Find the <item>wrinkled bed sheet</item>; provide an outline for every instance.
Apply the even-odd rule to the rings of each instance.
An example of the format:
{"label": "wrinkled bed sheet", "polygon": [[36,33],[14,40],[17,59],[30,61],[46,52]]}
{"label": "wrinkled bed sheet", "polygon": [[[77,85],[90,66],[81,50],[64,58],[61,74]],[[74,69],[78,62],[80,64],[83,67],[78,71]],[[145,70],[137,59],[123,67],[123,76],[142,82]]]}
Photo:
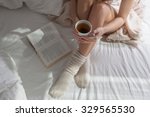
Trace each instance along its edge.
{"label": "wrinkled bed sheet", "polygon": [[[142,40],[137,48],[123,44],[119,43],[108,43],[101,41],[98,42],[92,52],[90,57],[85,65],[89,68],[86,72],[91,78],[89,86],[85,89],[79,89],[72,81],[72,86],[65,94],[65,95],[59,99],[150,99],[150,60],[149,62],[150,54],[150,43],[149,39],[150,35],[149,33],[150,29],[150,25],[149,21],[150,17],[148,14],[148,6],[145,12],[145,17],[143,22],[142,31]],[[62,59],[51,67],[47,68],[44,66],[25,36],[29,33],[41,27],[49,22],[46,16],[33,12],[24,7],[20,9],[16,10],[10,10],[0,7],[0,16],[2,16],[0,19],[0,51],[4,51],[8,53],[13,59],[17,67],[18,73],[20,77],[19,84],[18,84],[11,88],[17,88],[12,91],[18,90],[22,87],[20,92],[24,89],[24,98],[26,94],[27,99],[53,99],[48,94],[49,89],[54,81],[55,81],[67,62],[67,58]],[[70,28],[63,27],[59,25],[57,27],[66,38],[69,39],[71,44],[74,43]],[[11,97],[12,90],[10,89],[10,95],[7,95]],[[19,87],[16,86],[19,85]]]}
{"label": "wrinkled bed sheet", "polygon": [[19,99],[23,100],[24,98],[26,101],[27,97],[26,99],[26,94],[20,78],[18,74],[17,69],[15,63],[11,57],[6,53],[2,51],[0,53],[0,99],[6,99],[4,100],[8,99],[6,100],[10,99],[8,100],[14,99],[19,100]]}

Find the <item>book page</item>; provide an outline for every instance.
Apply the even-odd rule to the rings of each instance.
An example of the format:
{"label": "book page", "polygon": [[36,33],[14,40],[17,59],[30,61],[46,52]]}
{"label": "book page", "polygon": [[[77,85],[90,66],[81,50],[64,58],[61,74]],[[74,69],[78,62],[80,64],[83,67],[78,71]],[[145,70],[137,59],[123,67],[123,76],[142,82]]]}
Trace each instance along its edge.
{"label": "book page", "polygon": [[39,29],[38,29],[35,31],[31,33],[27,36],[29,40],[35,49],[46,66],[48,66],[59,59],[64,56],[70,52],[71,52],[71,49],[58,31],[53,23],[52,22],[50,23]]}

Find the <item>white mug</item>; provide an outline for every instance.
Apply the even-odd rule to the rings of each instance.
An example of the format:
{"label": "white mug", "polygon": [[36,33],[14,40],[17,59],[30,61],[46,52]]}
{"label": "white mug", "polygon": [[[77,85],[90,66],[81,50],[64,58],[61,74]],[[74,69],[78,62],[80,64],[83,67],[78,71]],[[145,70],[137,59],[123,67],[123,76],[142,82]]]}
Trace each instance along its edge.
{"label": "white mug", "polygon": [[75,25],[75,29],[78,35],[81,36],[88,36],[92,31],[92,27],[91,23],[87,20],[80,20],[78,21],[77,21]]}

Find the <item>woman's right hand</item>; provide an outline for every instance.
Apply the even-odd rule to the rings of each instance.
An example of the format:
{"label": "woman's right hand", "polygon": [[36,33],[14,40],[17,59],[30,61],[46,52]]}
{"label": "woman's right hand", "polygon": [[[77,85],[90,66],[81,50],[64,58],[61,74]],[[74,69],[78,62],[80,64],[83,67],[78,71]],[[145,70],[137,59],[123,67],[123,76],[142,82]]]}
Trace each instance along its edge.
{"label": "woman's right hand", "polygon": [[77,16],[73,15],[71,15],[70,18],[73,23],[73,26],[79,19]]}
{"label": "woman's right hand", "polygon": [[74,37],[76,38],[79,43],[91,43],[96,42],[96,37],[91,34],[87,36],[82,36],[78,35],[78,34],[74,28],[73,33]]}

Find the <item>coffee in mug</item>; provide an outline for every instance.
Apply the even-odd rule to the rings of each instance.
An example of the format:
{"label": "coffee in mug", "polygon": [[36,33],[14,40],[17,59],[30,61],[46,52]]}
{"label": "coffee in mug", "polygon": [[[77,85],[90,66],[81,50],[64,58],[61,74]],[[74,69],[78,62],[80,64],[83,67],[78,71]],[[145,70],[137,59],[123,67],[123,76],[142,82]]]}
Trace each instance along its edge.
{"label": "coffee in mug", "polygon": [[92,31],[92,27],[91,23],[87,20],[78,20],[80,21],[76,22],[75,26],[75,30],[76,30],[79,36],[88,36],[91,32]]}

